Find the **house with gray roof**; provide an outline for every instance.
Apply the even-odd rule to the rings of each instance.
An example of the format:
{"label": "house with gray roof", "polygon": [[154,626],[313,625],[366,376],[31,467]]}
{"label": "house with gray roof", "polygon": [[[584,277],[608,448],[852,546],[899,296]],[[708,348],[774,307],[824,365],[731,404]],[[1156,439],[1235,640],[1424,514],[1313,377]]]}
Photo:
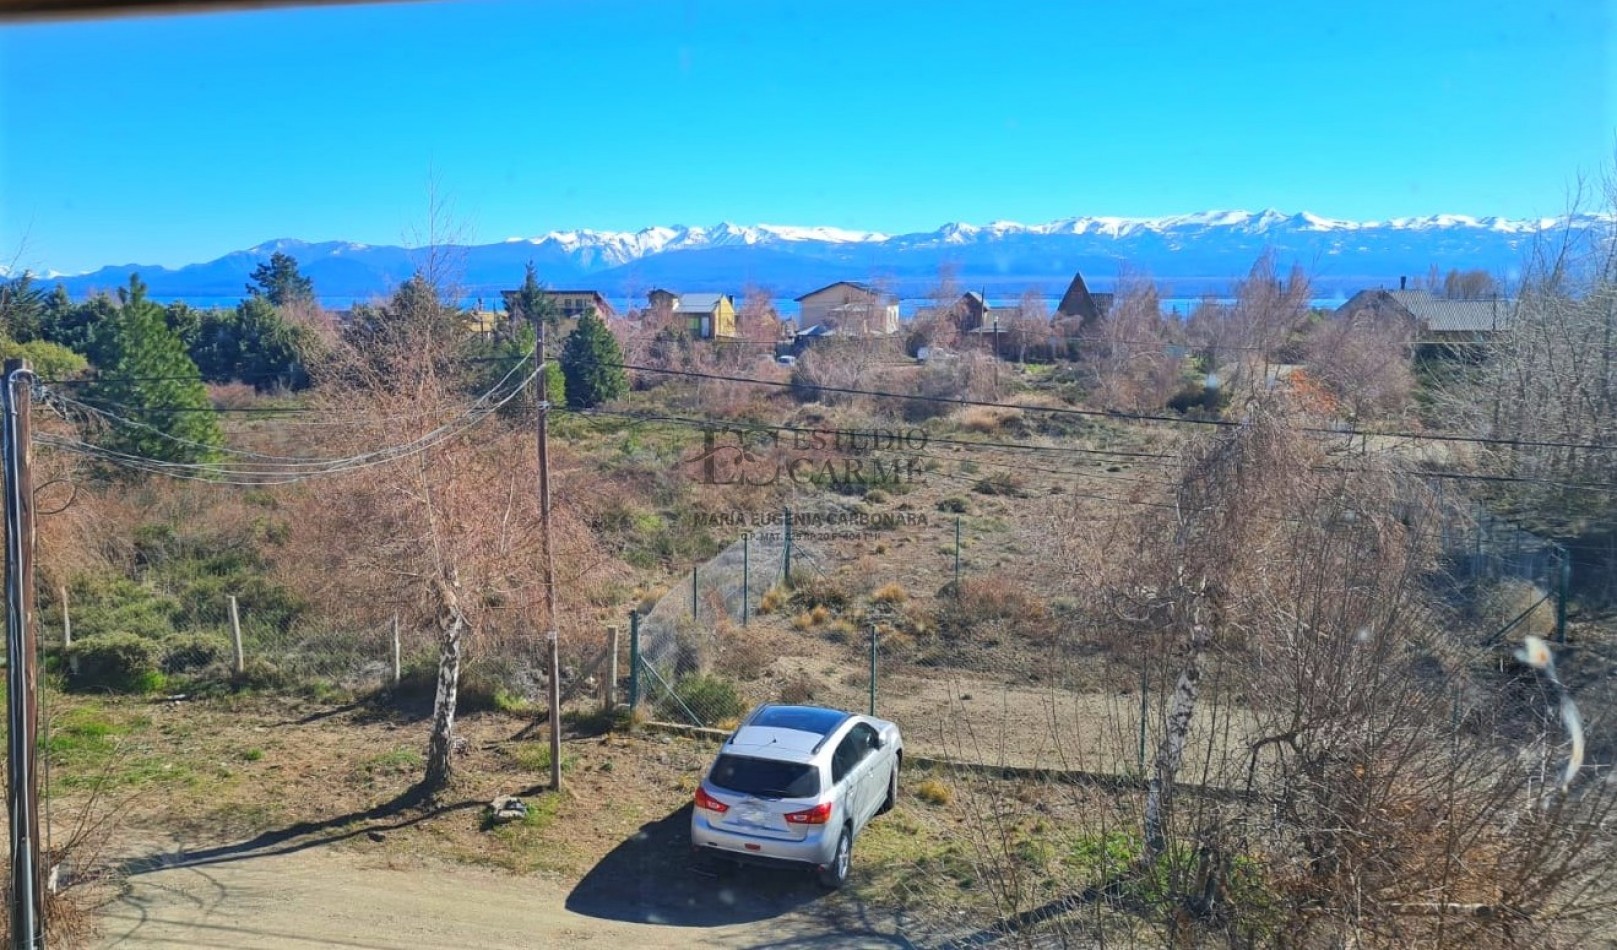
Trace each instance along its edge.
{"label": "house with gray roof", "polygon": [[736,337],[736,312],[730,295],[716,293],[691,293],[678,295],[672,311],[677,317],[685,321],[691,335],[697,339],[730,338]]}
{"label": "house with gray roof", "polygon": [[1334,312],[1338,318],[1361,318],[1368,315],[1375,319],[1400,321],[1408,326],[1418,344],[1460,344],[1485,342],[1510,326],[1514,302],[1496,297],[1477,300],[1451,299],[1435,296],[1424,290],[1403,289],[1391,291],[1380,288],[1358,292]]}

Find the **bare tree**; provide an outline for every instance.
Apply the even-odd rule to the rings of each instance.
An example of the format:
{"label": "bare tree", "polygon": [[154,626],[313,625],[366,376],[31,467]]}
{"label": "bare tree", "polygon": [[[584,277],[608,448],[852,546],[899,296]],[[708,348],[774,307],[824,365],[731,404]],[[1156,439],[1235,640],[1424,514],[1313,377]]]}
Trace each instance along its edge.
{"label": "bare tree", "polygon": [[[1617,498],[1603,488],[1617,481],[1617,451],[1612,450],[1613,419],[1617,417],[1617,225],[1610,216],[1578,215],[1582,191],[1574,198],[1561,230],[1541,237],[1526,264],[1518,298],[1504,309],[1503,329],[1481,349],[1458,352],[1456,362],[1462,368],[1480,352],[1480,365],[1451,374],[1435,394],[1433,413],[1445,428],[1474,432],[1494,440],[1476,447],[1475,459],[1483,471],[1519,480],[1492,483],[1490,490],[1504,502],[1538,512],[1541,525],[1558,534],[1579,535],[1617,514]],[[1593,570],[1590,593],[1617,596],[1617,583],[1598,584],[1600,571]],[[1608,186],[1606,208],[1617,209],[1617,187]],[[1617,563],[1617,551],[1611,551],[1609,563]]]}
{"label": "bare tree", "polygon": [[1363,313],[1321,322],[1307,341],[1307,372],[1323,385],[1338,405],[1346,409],[1349,420],[1367,419],[1399,413],[1408,407],[1415,388],[1412,360],[1413,336],[1408,326],[1388,320],[1376,320],[1373,314]]}
{"label": "bare tree", "polygon": [[1155,288],[1149,280],[1125,273],[1119,280],[1116,298],[1108,314],[1085,335],[1084,361],[1095,381],[1095,397],[1102,406],[1135,412],[1155,410],[1162,407],[1179,383],[1182,360],[1169,354],[1167,330]]}
{"label": "bare tree", "polygon": [[745,291],[737,315],[737,339],[759,348],[778,343],[782,340],[782,322],[774,304],[774,298],[769,288],[749,287]]}
{"label": "bare tree", "polygon": [[1049,313],[1042,291],[1037,288],[1028,288],[1021,296],[1017,306],[1006,319],[1001,320],[1001,331],[1004,335],[1004,342],[1016,355],[1016,363],[1026,363],[1030,349],[1047,346],[1052,331]]}
{"label": "bare tree", "polygon": [[[449,307],[417,276],[368,320],[376,332],[347,336],[317,372],[313,401],[345,422],[322,437],[332,455],[357,456],[388,446],[406,446],[302,495],[288,571],[334,614],[373,623],[398,610],[413,625],[433,630],[438,656],[435,694],[425,773],[417,791],[430,797],[443,791],[453,778],[454,733],[460,676],[472,637],[489,649],[501,648],[514,663],[526,654],[534,671],[544,666],[531,631],[538,629],[545,597],[539,574],[540,527],[531,429],[493,411],[499,404],[518,398],[536,368],[529,360],[485,394],[470,391],[472,369],[458,357],[469,340]],[[552,519],[556,557],[563,563],[594,563],[593,543],[567,504],[560,504]],[[567,498],[565,484],[557,485],[557,498]]]}
{"label": "bare tree", "polygon": [[[1197,942],[1219,933],[1233,945],[1538,945],[1587,933],[1613,909],[1612,790],[1603,783],[1577,786],[1542,809],[1534,749],[1537,711],[1514,700],[1495,663],[1426,586],[1437,556],[1439,501],[1390,457],[1370,456],[1340,466],[1277,390],[1252,402],[1246,422],[1192,442],[1167,501],[1130,517],[1106,555],[1071,560],[1097,607],[1096,630],[1127,628],[1115,642],[1168,688],[1155,750],[1137,819],[1141,845],[1119,879],[1084,892],[1093,900],[1146,889],[1171,942]],[[1097,536],[1093,525],[1076,523],[1055,529],[1060,537]],[[1116,544],[1123,537],[1134,542],[1120,558]]]}

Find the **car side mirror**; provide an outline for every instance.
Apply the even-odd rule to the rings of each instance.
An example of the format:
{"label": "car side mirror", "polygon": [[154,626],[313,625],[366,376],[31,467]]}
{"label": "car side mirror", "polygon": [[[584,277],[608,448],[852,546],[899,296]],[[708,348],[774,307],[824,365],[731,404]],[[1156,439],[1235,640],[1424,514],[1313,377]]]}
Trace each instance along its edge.
{"label": "car side mirror", "polygon": [[879,734],[872,737],[871,744],[871,748],[879,750],[884,747],[884,742],[881,736]]}

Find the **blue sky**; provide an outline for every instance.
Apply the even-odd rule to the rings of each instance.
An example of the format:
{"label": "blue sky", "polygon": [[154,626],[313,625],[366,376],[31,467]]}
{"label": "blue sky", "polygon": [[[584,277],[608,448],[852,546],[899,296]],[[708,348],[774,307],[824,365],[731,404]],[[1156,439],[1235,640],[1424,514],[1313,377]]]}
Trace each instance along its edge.
{"label": "blue sky", "polygon": [[898,232],[932,229],[949,220],[1036,222],[1077,215],[1159,215],[1217,208],[1274,208],[1358,219],[1442,212],[1523,217],[1560,213],[1573,176],[1610,166],[1617,142],[1617,15],[1611,2],[1464,2],[1096,3],[715,0],[504,3],[473,0],[19,25],[0,29],[0,262],[75,272],[110,263],[185,264],[279,237],[403,244],[424,222],[431,176],[478,243],[569,228],[632,229],[654,224],[791,223]]}

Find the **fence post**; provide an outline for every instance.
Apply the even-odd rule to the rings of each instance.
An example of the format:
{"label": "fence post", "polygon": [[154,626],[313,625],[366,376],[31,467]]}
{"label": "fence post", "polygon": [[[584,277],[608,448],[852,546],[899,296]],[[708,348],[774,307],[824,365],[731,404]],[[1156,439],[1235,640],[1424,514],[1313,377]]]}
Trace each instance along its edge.
{"label": "fence post", "polygon": [[393,617],[391,626],[392,666],[393,686],[398,686],[401,681],[402,672],[401,663],[401,644],[399,615],[395,613]]}
{"label": "fence post", "polygon": [[791,510],[788,505],[784,510],[783,583],[789,590],[792,586],[791,571],[792,536],[791,529],[792,525],[791,516]]}
{"label": "fence post", "polygon": [[692,573],[691,594],[691,615],[693,620],[698,619],[698,606],[699,602],[698,585],[698,567],[693,565]]}
{"label": "fence post", "polygon": [[1147,740],[1148,694],[1148,669],[1142,665],[1140,685],[1140,715],[1137,760],[1138,771],[1143,777]]}
{"label": "fence post", "polygon": [[873,717],[876,715],[878,644],[878,634],[876,625],[872,624],[870,628],[869,649],[869,715]]}
{"label": "fence post", "polygon": [[628,704],[632,715],[638,709],[640,694],[640,617],[637,610],[631,610],[629,614],[630,628],[630,680],[628,692]]}
{"label": "fence post", "polygon": [[1570,550],[1562,545],[1558,553],[1556,616],[1556,633],[1558,642],[1564,645],[1567,641],[1566,619],[1571,573]]}
{"label": "fence post", "polygon": [[958,514],[955,520],[954,545],[954,595],[958,599],[960,595],[961,539],[961,518]]}
{"label": "fence post", "polygon": [[749,546],[750,532],[744,532],[742,537],[743,545],[743,577],[741,615],[741,622],[744,627],[748,624],[749,604],[750,567],[749,556]]}
{"label": "fence post", "polygon": [[615,708],[616,688],[618,676],[618,656],[620,645],[620,628],[614,625],[608,627],[608,642],[607,667],[604,683],[603,709],[607,714],[611,714]]}
{"label": "fence post", "polygon": [[68,589],[65,585],[60,588],[60,597],[63,633],[63,644],[64,648],[72,646],[72,632],[68,598]]}
{"label": "fence post", "polygon": [[237,599],[235,595],[229,595],[229,614],[234,650],[235,673],[242,674],[245,670],[245,658],[240,625]]}
{"label": "fence post", "polygon": [[546,633],[548,659],[547,668],[549,672],[547,685],[549,714],[551,718],[550,741],[549,747],[550,755],[550,789],[559,791],[561,787],[561,779],[560,716],[560,687],[559,640],[557,631],[551,630]]}

